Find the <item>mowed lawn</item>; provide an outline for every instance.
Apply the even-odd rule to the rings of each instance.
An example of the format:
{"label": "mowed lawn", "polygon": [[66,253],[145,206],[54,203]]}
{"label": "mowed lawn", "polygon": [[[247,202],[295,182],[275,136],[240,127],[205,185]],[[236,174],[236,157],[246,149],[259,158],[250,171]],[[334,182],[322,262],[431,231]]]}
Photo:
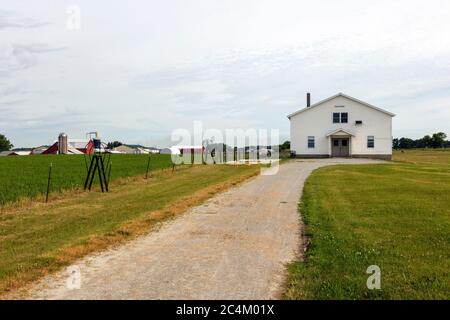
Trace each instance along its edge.
{"label": "mowed lawn", "polygon": [[[413,150],[394,153],[394,163],[373,165],[332,166],[318,169],[307,179],[300,208],[310,242],[304,261],[290,264],[285,299],[450,299],[450,150]],[[381,268],[381,290],[369,290],[366,285],[367,277],[366,270],[372,264]]]}
{"label": "mowed lawn", "polygon": [[259,166],[237,165],[197,165],[179,167],[173,173],[171,169],[153,171],[147,181],[142,176],[114,181],[109,193],[102,193],[98,190],[90,192],[75,191],[55,196],[48,204],[41,202],[18,203],[0,207],[0,295],[25,284],[61,267],[90,252],[101,249],[149,231],[159,223],[184,211],[191,206],[197,205],[214,194],[259,173]]}

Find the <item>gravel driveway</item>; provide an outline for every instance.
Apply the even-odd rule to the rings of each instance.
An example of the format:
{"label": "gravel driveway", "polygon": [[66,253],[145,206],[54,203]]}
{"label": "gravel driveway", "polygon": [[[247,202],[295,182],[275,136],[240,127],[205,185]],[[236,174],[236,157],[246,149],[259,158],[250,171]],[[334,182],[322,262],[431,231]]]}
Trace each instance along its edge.
{"label": "gravel driveway", "polygon": [[73,264],[80,269],[81,288],[68,290],[66,283],[68,275],[67,269],[47,277],[32,285],[26,297],[33,299],[275,299],[280,297],[285,273],[285,264],[296,258],[302,246],[300,233],[301,227],[297,208],[304,181],[313,170],[321,166],[339,163],[376,163],[381,161],[358,159],[325,159],[321,160],[293,160],[280,166],[278,174],[271,176],[260,176],[230,190],[217,195],[203,204],[164,224],[159,230],[115,248],[88,256]]}

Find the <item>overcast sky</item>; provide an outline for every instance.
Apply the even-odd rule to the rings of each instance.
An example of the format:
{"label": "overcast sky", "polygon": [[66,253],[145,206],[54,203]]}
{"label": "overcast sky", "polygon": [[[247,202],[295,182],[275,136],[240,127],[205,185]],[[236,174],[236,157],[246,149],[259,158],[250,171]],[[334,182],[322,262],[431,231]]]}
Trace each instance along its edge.
{"label": "overcast sky", "polygon": [[[0,132],[8,136],[15,146],[28,147],[52,143],[60,132],[67,132],[71,138],[83,138],[87,131],[99,130],[105,140],[118,140],[160,147],[170,145],[170,133],[177,128],[192,128],[194,120],[201,120],[207,128],[278,128],[283,139],[288,139],[289,121],[285,116],[305,106],[305,92],[311,92],[313,103],[341,91],[397,114],[393,123],[394,137],[407,136],[414,138],[438,131],[450,132],[450,1],[274,1],[221,0],[157,1],[38,1],[2,0],[0,8]],[[74,4],[81,10],[80,29],[67,27],[68,20],[73,26],[73,10],[67,8]]]}

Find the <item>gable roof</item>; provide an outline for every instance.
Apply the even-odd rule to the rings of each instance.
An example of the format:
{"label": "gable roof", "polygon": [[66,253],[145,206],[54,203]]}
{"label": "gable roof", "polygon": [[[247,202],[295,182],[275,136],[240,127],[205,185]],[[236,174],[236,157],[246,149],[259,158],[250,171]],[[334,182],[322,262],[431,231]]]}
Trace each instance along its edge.
{"label": "gable roof", "polygon": [[2,151],[0,152],[0,156],[8,156],[9,155],[14,151],[8,150],[4,151]]}
{"label": "gable roof", "polygon": [[361,104],[373,109],[384,113],[392,117],[396,115],[392,113],[380,108],[350,96],[342,93],[339,93],[337,94],[313,104],[309,107],[306,107],[287,116],[289,119],[294,116],[307,110],[309,110],[326,102],[338,97],[343,97]]}
{"label": "gable roof", "polygon": [[13,155],[22,156],[29,155],[31,151],[12,151],[7,155],[11,156]]}

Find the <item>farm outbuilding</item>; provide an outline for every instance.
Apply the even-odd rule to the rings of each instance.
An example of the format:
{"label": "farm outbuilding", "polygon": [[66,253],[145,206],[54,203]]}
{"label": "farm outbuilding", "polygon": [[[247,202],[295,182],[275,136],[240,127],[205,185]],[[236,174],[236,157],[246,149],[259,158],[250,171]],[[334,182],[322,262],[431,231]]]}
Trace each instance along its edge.
{"label": "farm outbuilding", "polygon": [[11,150],[9,151],[5,151],[1,152],[0,156],[23,156],[30,155],[31,150]]}
{"label": "farm outbuilding", "polygon": [[205,149],[203,146],[175,146],[173,147],[178,148],[181,154],[187,153],[190,154],[193,150],[194,154],[202,154]]}
{"label": "farm outbuilding", "polygon": [[[94,151],[94,147],[93,142],[92,140],[84,139],[67,139],[67,154],[92,154]],[[40,154],[58,154],[59,152],[59,142],[55,141],[53,144]]]}
{"label": "farm outbuilding", "polygon": [[118,153],[129,154],[144,154],[155,153],[159,153],[159,150],[153,147],[146,147],[139,145],[127,145],[123,144],[113,149],[113,151],[114,151]]}
{"label": "farm outbuilding", "polygon": [[169,147],[171,148],[164,148],[160,150],[160,154],[180,154],[180,153],[179,149],[174,147]]}
{"label": "farm outbuilding", "polygon": [[33,149],[32,150],[30,154],[32,155],[36,155],[41,154],[46,151],[49,147],[50,146],[40,146],[38,147],[37,147]]}
{"label": "farm outbuilding", "polygon": [[204,147],[202,146],[173,146],[169,148],[164,148],[160,150],[160,153],[163,154],[181,154],[186,153],[190,154],[194,149],[194,154],[199,154],[203,153],[204,149]]}

